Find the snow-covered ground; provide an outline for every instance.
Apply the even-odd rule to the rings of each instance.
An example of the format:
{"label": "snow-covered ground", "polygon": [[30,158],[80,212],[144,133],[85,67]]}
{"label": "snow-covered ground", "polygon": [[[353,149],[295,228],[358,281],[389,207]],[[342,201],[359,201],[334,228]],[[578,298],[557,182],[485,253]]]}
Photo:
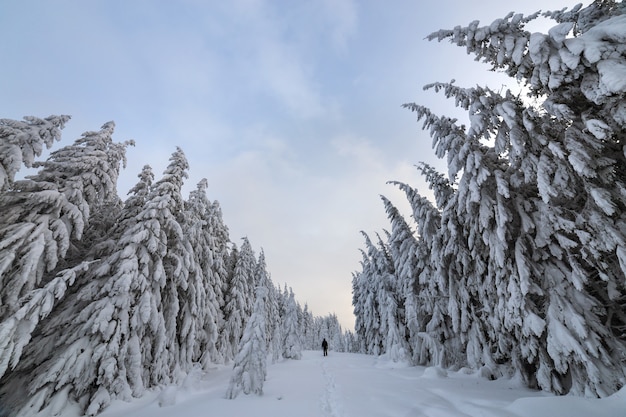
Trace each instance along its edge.
{"label": "snow-covered ground", "polygon": [[131,403],[117,401],[102,413],[101,417],[183,417],[210,416],[332,417],[405,416],[460,417],[464,416],[499,417],[552,417],[557,416],[580,417],[615,417],[626,416],[626,388],[606,399],[587,399],[567,396],[557,397],[546,393],[529,390],[514,380],[490,381],[477,375],[458,372],[447,372],[436,368],[406,367],[373,356],[331,352],[325,358],[320,351],[304,351],[302,360],[288,360],[269,365],[263,396],[241,394],[234,400],[224,399],[232,369],[224,365],[206,373],[191,374],[182,386],[177,388],[170,387],[147,395]]}

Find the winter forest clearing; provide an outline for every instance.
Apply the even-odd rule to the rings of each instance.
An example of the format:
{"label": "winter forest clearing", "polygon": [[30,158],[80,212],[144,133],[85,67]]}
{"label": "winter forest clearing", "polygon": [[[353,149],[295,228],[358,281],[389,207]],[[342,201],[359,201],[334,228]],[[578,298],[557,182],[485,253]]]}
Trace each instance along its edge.
{"label": "winter forest clearing", "polygon": [[[192,373],[181,387],[156,391],[130,403],[115,402],[101,417],[164,417],[175,416],[198,417],[210,414],[222,417],[259,416],[286,417],[368,417],[397,416],[448,417],[552,417],[557,416],[580,417],[618,417],[626,410],[626,394],[623,390],[611,397],[603,399],[588,399],[572,397],[559,397],[525,388],[520,380],[505,380],[490,381],[474,373],[448,372],[439,368],[412,367],[390,361],[386,358],[368,355],[330,352],[329,357],[323,357],[321,351],[304,351],[301,361],[283,360],[269,366],[263,395],[242,397],[233,402],[225,399],[224,394],[230,375],[230,368],[221,366],[204,374],[200,372]],[[74,412],[63,417],[74,417]]]}
{"label": "winter forest clearing", "polygon": [[[341,328],[334,314],[319,318],[298,302],[291,288],[276,286],[267,271],[264,251],[256,254],[245,236],[239,245],[231,240],[217,201],[208,201],[206,178],[185,198],[181,192],[190,167],[182,149],[177,148],[159,179],[146,164],[125,201],[117,193],[117,180],[131,142],[115,143],[113,121],[38,160],[44,148],[54,146],[70,116],[0,121],[0,412],[10,416],[127,413],[142,405],[151,413],[169,413],[178,401],[191,409],[224,406],[224,413],[292,405],[288,415],[302,415],[302,409],[329,416],[406,414],[435,415],[485,415],[537,416],[549,409],[572,415],[583,411],[611,415],[623,408],[626,377],[626,8],[622,2],[598,1],[588,6],[543,14],[557,24],[545,34],[526,31],[525,26],[540,16],[509,15],[481,28],[476,23],[430,34],[430,40],[449,40],[519,82],[525,94],[437,82],[425,87],[444,94],[469,114],[469,127],[417,104],[406,104],[432,136],[435,153],[449,163],[446,175],[423,163],[418,166],[435,195],[432,202],[408,184],[396,183],[411,204],[412,218],[405,218],[387,197],[381,197],[391,226],[372,239],[366,233],[361,268],[352,275],[355,333]],[[327,361],[306,350],[317,349],[325,337],[334,351]],[[25,166],[38,171],[23,178],[16,174]]]}

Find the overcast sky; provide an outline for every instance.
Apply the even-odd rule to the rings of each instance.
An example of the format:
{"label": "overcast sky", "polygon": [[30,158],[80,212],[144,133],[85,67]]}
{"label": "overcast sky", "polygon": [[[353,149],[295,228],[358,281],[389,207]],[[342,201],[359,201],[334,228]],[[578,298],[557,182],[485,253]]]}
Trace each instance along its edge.
{"label": "overcast sky", "polygon": [[361,267],[362,230],[373,236],[389,226],[379,194],[385,195],[406,213],[405,197],[385,182],[397,179],[418,188],[425,196],[430,194],[413,165],[425,161],[446,172],[446,164],[434,157],[430,137],[401,104],[414,101],[446,116],[462,116],[452,102],[422,88],[426,83],[456,79],[459,86],[487,85],[497,89],[508,80],[476,62],[460,47],[423,40],[429,33],[479,20],[486,25],[512,11],[527,13],[573,6],[578,2],[546,0],[504,1],[500,0],[377,1],[339,0],[246,0],[238,1],[184,0],[22,0],[0,2],[0,118],[20,119],[27,115],[69,114],[73,117],[64,130],[61,146],[70,144],[87,130],[98,130],[106,121],[115,120],[117,142],[134,139],[137,145],[127,151],[128,167],[120,174],[119,191],[122,199],[134,184],[143,164],[151,165],[158,180],[176,146],[183,148],[191,166],[185,197],[203,177],[209,180],[209,198],[220,202],[231,239],[239,245],[246,235],[257,253],[263,248],[273,282],[292,287],[300,304],[307,303],[315,315],[337,314],[343,327],[351,329],[354,322],[351,303],[351,274]]}

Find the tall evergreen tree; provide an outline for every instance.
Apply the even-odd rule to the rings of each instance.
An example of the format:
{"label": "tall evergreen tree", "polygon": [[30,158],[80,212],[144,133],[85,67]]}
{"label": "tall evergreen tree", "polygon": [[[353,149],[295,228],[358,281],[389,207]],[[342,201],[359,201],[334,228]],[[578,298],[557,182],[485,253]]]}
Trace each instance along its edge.
{"label": "tall evergreen tree", "polygon": [[241,339],[245,325],[251,313],[252,301],[251,303],[252,289],[251,284],[254,284],[254,275],[256,262],[252,248],[247,238],[243,238],[243,243],[240,249],[234,253],[236,256],[233,270],[226,296],[225,315],[225,323],[223,331],[225,339],[222,343],[225,360],[228,361],[234,358],[239,341]]}
{"label": "tall evergreen tree", "polygon": [[232,376],[226,394],[226,399],[234,399],[242,390],[246,395],[252,393],[258,395],[262,395],[264,382],[267,374],[267,354],[266,347],[265,298],[267,294],[267,288],[260,286],[256,288],[256,299],[254,303],[253,312],[247,322],[241,339],[239,343],[238,352],[235,358]]}
{"label": "tall evergreen tree", "polygon": [[[222,331],[225,325],[224,316],[227,286],[229,278],[229,264],[231,257],[230,251],[231,243],[228,228],[223,221],[221,208],[218,201],[215,201],[209,205],[207,221],[208,253],[209,258],[205,261],[210,264],[210,272],[206,271],[209,284],[215,294],[215,298],[219,308],[217,319],[218,332]],[[224,360],[223,352],[220,340],[218,337],[217,348],[220,362]]]}
{"label": "tall evergreen tree", "polygon": [[416,314],[418,303],[415,290],[416,278],[416,268],[417,242],[411,229],[397,209],[387,198],[381,196],[391,224],[392,230],[387,243],[389,261],[393,264],[394,275],[392,284],[394,297],[391,301],[396,304],[394,313],[393,307],[390,303],[388,313],[390,321],[393,320],[388,329],[389,333],[387,337],[387,352],[390,358],[395,361],[409,359],[410,353],[407,339],[410,335],[409,325],[413,326],[413,334],[419,327]]}
{"label": "tall evergreen tree", "polygon": [[302,356],[302,344],[299,324],[298,321],[297,308],[294,292],[290,289],[288,296],[286,293],[285,311],[283,321],[283,358],[300,360]]}
{"label": "tall evergreen tree", "polygon": [[307,304],[305,303],[303,310],[302,316],[302,320],[300,326],[302,336],[302,340],[303,348],[307,350],[311,350],[318,349],[318,343],[317,336],[314,330],[314,317],[312,313],[309,309]]}
{"label": "tall evergreen tree", "polygon": [[267,350],[268,354],[272,357],[272,361],[275,362],[281,357],[282,351],[282,329],[279,302],[278,298],[279,294],[270,277],[267,268],[264,251],[262,249],[256,263],[255,279],[254,280],[257,284],[267,290],[266,298],[265,302],[266,306],[265,310],[266,314],[265,320],[266,324]]}
{"label": "tall evergreen tree", "polygon": [[212,238],[209,227],[210,204],[206,195],[207,180],[203,179],[198,184],[196,190],[192,191],[188,200],[185,204],[185,213],[183,227],[185,235],[193,251],[193,261],[195,266],[190,273],[188,287],[183,289],[185,299],[189,301],[184,306],[186,320],[182,320],[181,326],[185,331],[187,342],[186,363],[192,363],[202,357],[204,365],[223,361],[216,346],[219,329],[222,320],[221,311],[214,289],[213,270]]}
{"label": "tall evergreen tree", "polygon": [[362,272],[358,275],[359,281],[358,285],[362,288],[359,301],[361,312],[361,321],[357,315],[357,331],[361,331],[364,342],[364,352],[377,355],[384,353],[384,342],[385,336],[382,321],[383,320],[380,303],[381,295],[380,293],[382,276],[386,276],[386,271],[379,269],[385,265],[381,261],[379,250],[366,233],[362,232],[366,244],[367,252],[363,251]]}

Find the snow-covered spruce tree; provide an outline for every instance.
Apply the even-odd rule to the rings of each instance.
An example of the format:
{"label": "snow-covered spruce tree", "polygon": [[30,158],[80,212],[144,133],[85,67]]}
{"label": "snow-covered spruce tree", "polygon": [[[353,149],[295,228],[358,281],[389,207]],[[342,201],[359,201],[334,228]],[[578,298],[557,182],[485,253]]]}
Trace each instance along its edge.
{"label": "snow-covered spruce tree", "polygon": [[381,264],[377,259],[379,259],[379,250],[366,233],[362,232],[365,238],[366,250],[361,251],[363,256],[362,265],[362,271],[358,272],[356,284],[359,288],[358,294],[359,298],[356,303],[359,307],[359,315],[356,316],[356,329],[363,341],[365,353],[377,355],[384,353],[384,341],[385,335],[382,328],[382,316],[380,302],[381,295],[379,291],[381,287],[379,283],[384,272],[378,269]]}
{"label": "snow-covered spruce tree", "polygon": [[[365,308],[366,292],[364,270],[359,271],[354,271],[352,274],[352,297],[353,313],[355,317],[355,335],[358,345],[354,350],[358,353],[366,353],[366,347],[365,336],[366,332],[365,325]],[[365,252],[361,250],[364,259],[360,262],[362,270],[365,265]]]}
{"label": "snow-covered spruce tree", "polygon": [[64,147],[52,153],[50,159],[44,163],[35,163],[34,167],[41,166],[52,167],[51,171],[45,169],[40,172],[49,174],[45,181],[53,182],[61,174],[71,179],[71,188],[83,194],[88,210],[88,222],[85,226],[81,239],[72,243],[67,254],[56,269],[61,269],[75,265],[83,260],[93,247],[105,239],[109,231],[117,222],[123,205],[117,191],[117,185],[120,169],[126,167],[126,147],[136,144],[131,140],[120,143],[113,142],[112,137],[115,126],[114,122],[107,122],[100,131],[87,131],[72,145]]}
{"label": "snow-covered spruce tree", "polygon": [[[373,354],[376,348],[378,354],[386,353],[395,360],[408,359],[409,347],[406,342],[407,336],[417,351],[421,351],[421,340],[428,337],[424,328],[428,320],[428,312],[418,317],[420,307],[426,305],[429,301],[419,299],[421,295],[417,286],[417,262],[416,253],[418,241],[408,225],[388,199],[382,197],[392,225],[392,233],[387,235],[387,244],[379,239],[378,247],[374,247],[365,233],[367,250],[363,252],[362,270],[353,275],[353,303],[356,320],[355,327],[359,340],[363,345],[358,350]],[[424,360],[417,360],[423,364],[430,363],[431,359],[439,358],[442,347],[434,348],[430,342],[432,354],[423,355]],[[378,334],[384,334],[385,341],[372,344],[371,338]],[[439,344],[440,337],[435,338]]]}
{"label": "snow-covered spruce tree", "polygon": [[[465,339],[475,361],[507,360],[506,349],[514,346],[511,360],[529,383],[554,392],[604,396],[617,390],[626,381],[623,363],[617,352],[624,351],[624,242],[624,162],[623,142],[626,108],[623,69],[626,65],[623,44],[626,28],[623,4],[600,0],[587,7],[545,14],[559,23],[546,35],[526,32],[525,24],[538,16],[511,15],[482,28],[476,23],[431,35],[431,39],[448,39],[522,82],[531,97],[543,102],[533,108],[508,92],[501,96],[485,89],[459,89],[450,85],[437,85],[470,112],[471,125],[466,132],[450,123],[443,126],[418,106],[410,105],[431,129],[439,156],[448,155],[448,164],[453,174],[463,170],[452,205],[443,209],[444,225],[462,239],[448,240],[452,245],[464,245],[456,250],[457,267],[449,272],[469,281],[469,288],[451,290],[463,304],[450,310],[454,321],[469,331]],[[503,344],[493,345],[499,331],[506,331]],[[487,314],[471,309],[476,299]],[[465,292],[472,303],[463,301]],[[476,298],[491,293],[492,298]],[[478,219],[471,221],[472,212]]]}
{"label": "snow-covered spruce tree", "polygon": [[40,157],[45,146],[50,149],[54,142],[61,139],[61,130],[71,117],[66,115],[50,116],[44,119],[31,116],[25,117],[23,121],[19,121],[8,119],[0,119],[0,193],[11,188],[17,172],[23,167],[32,167],[36,157]]}
{"label": "snow-covered spruce tree", "polygon": [[181,150],[176,150],[162,179],[156,183],[148,197],[144,208],[120,237],[114,251],[94,264],[77,278],[83,284],[73,297],[63,299],[45,320],[40,322],[18,365],[0,380],[0,395],[5,406],[23,414],[34,413],[47,408],[53,415],[63,409],[68,401],[75,401],[88,416],[98,413],[115,398],[128,399],[141,395],[147,388],[177,380],[190,364],[181,362],[180,345],[184,338],[177,328],[180,307],[189,301],[179,298],[179,288],[185,287],[192,257],[183,243],[183,231],[176,216],[182,211],[181,189],[188,165]]}
{"label": "snow-covered spruce tree", "polygon": [[289,293],[284,295],[288,298],[286,298],[285,307],[285,311],[283,319],[283,348],[282,357],[289,359],[294,359],[299,360],[302,356],[302,346],[299,323],[298,322],[298,313],[294,294],[290,287]]}
{"label": "snow-covered spruce tree", "polygon": [[236,243],[232,242],[228,256],[225,264],[227,273],[224,285],[224,305],[222,308],[222,313],[223,321],[218,333],[217,348],[219,353],[224,363],[227,363],[233,359],[236,352],[234,351],[230,336],[230,329],[232,328],[232,324],[228,324],[230,316],[229,311],[232,307],[235,312],[234,306],[228,306],[231,299],[229,293],[232,288],[232,282],[235,264],[239,254],[239,250]]}
{"label": "snow-covered spruce tree", "polygon": [[303,348],[306,350],[313,350],[318,349],[318,343],[314,329],[314,317],[311,311],[310,311],[307,303],[305,303],[302,314],[302,319],[300,327],[301,328],[302,342]]}
{"label": "snow-covered spruce tree", "polygon": [[222,313],[214,290],[215,284],[213,264],[214,254],[211,250],[214,238],[211,234],[209,226],[210,204],[206,194],[207,180],[203,179],[197,184],[197,188],[191,192],[189,197],[185,204],[184,220],[183,225],[184,234],[193,250],[194,262],[195,267],[190,271],[188,287],[183,289],[184,297],[188,302],[180,306],[185,312],[186,320],[182,320],[179,325],[187,340],[184,362],[192,364],[201,358],[204,366],[210,363],[219,363],[223,361],[217,349],[216,345],[219,329],[222,319]]}
{"label": "snow-covered spruce tree", "polygon": [[257,270],[257,259],[248,238],[244,236],[235,267],[234,274],[240,274],[246,281],[246,290],[244,293],[244,311],[245,317],[249,317],[252,313],[255,300],[255,289],[258,285],[257,278],[261,276],[256,274]]}
{"label": "snow-covered spruce tree", "polygon": [[116,249],[117,241],[126,230],[136,224],[139,220],[138,216],[140,212],[144,210],[147,201],[154,181],[154,174],[150,165],[144,165],[141,172],[137,176],[139,180],[128,192],[129,197],[124,201],[116,221],[108,230],[106,236],[93,246],[88,254],[88,259],[97,259],[110,253]]}
{"label": "snow-covered spruce tree", "polygon": [[349,353],[360,353],[358,341],[356,336],[353,332],[349,331],[344,332],[345,347],[345,351]]}
{"label": "snow-covered spruce tree", "polygon": [[[477,101],[477,105],[470,110],[470,119],[474,122],[467,133],[450,118],[434,116],[429,110],[417,106],[412,107],[424,121],[425,128],[430,128],[438,154],[448,154],[449,176],[455,179],[462,169],[455,193],[450,196],[442,210],[442,239],[446,243],[441,252],[442,260],[439,271],[449,287],[449,301],[448,312],[451,316],[454,333],[460,337],[460,346],[447,351],[466,351],[464,360],[471,368],[487,365],[492,369],[496,367],[494,361],[507,362],[506,354],[512,347],[497,325],[497,313],[503,309],[498,304],[507,298],[506,289],[511,272],[510,257],[506,256],[508,236],[506,226],[511,218],[508,195],[500,195],[509,189],[503,186],[507,166],[506,161],[500,159],[494,149],[484,145],[479,140],[492,132],[488,110],[490,105],[495,104],[489,91],[485,89],[459,89],[452,85],[445,85],[446,93],[455,95],[460,106]],[[440,85],[435,85],[435,89],[444,88]]]}
{"label": "snow-covered spruce tree", "polygon": [[[404,303],[402,299],[402,288],[399,287],[394,264],[387,244],[378,235],[378,248],[373,257],[377,270],[376,291],[381,321],[380,324],[380,331],[383,336],[383,341],[382,354],[394,361],[405,361],[408,357],[408,347],[406,343],[406,328],[404,318]],[[390,237],[389,233],[385,232],[388,242]]]}
{"label": "snow-covered spruce tree", "polygon": [[265,307],[266,316],[265,320],[266,324],[267,348],[268,355],[272,357],[272,362],[276,362],[280,359],[282,352],[282,324],[280,315],[279,300],[278,301],[279,293],[272,281],[267,270],[267,268],[264,251],[262,249],[257,259],[254,282],[258,285],[267,289],[267,293],[265,302],[266,308]]}
{"label": "snow-covered spruce tree", "polygon": [[[225,293],[227,289],[227,284],[229,276],[229,263],[231,256],[230,251],[231,243],[228,229],[223,220],[221,208],[217,200],[210,204],[207,221],[209,244],[208,253],[210,257],[211,272],[208,276],[209,284],[215,294],[216,300],[220,309],[217,323],[220,332],[224,327]],[[223,362],[224,356],[220,340],[218,337],[217,346],[220,362]]]}
{"label": "snow-covered spruce tree", "polygon": [[255,267],[256,259],[248,239],[244,236],[242,247],[238,250],[232,252],[235,257],[234,268],[230,277],[226,294],[226,302],[224,310],[224,328],[222,331],[223,337],[221,340],[223,356],[226,362],[232,360],[235,356],[237,347],[242,336],[245,324],[251,313],[253,288]]}
{"label": "snow-covered spruce tree", "polygon": [[315,336],[314,337],[315,340],[314,349],[321,351],[322,349],[321,342],[325,338],[329,344],[329,350],[334,350],[334,346],[331,345],[330,336],[329,330],[327,324],[325,317],[317,316],[314,319],[313,331]]}
{"label": "snow-covered spruce tree", "polygon": [[[390,259],[393,264],[396,287],[394,291],[399,310],[397,314],[398,321],[396,334],[390,334],[387,338],[388,354],[394,361],[407,359],[411,356],[410,347],[406,341],[416,337],[419,330],[419,324],[417,315],[418,305],[416,286],[417,275],[416,271],[417,263],[417,241],[410,227],[395,206],[386,197],[381,196],[391,227],[391,232],[387,244]],[[391,339],[396,339],[392,344]]]}
{"label": "snow-covered spruce tree", "polygon": [[[416,265],[415,269],[416,279],[413,286],[417,310],[411,311],[407,305],[407,326],[409,330],[412,359],[415,364],[422,365],[449,366],[454,363],[453,358],[458,355],[458,337],[452,332],[452,321],[448,311],[449,299],[449,284],[441,272],[443,264],[441,255],[447,243],[443,238],[441,217],[441,213],[427,198],[420,196],[414,188],[402,183],[395,183],[406,195],[412,210],[417,229]],[[419,168],[426,178],[434,192],[435,199],[441,207],[445,206],[454,191],[448,182],[427,165],[420,165]]]}
{"label": "snow-covered spruce tree", "polygon": [[[35,288],[39,287],[52,277],[61,260],[67,257],[62,266],[74,266],[81,262],[86,249],[80,242],[89,223],[90,213],[118,197],[116,193],[116,183],[120,165],[124,160],[125,147],[130,143],[119,144],[112,141],[114,122],[109,122],[96,132],[87,132],[72,144],[53,152],[45,162],[33,162],[32,167],[40,169],[38,173],[14,182],[10,190],[0,194],[0,310],[0,319],[16,311],[20,305],[19,299]],[[47,272],[52,276],[46,279]]]}
{"label": "snow-covered spruce tree", "polygon": [[[141,171],[137,176],[139,180],[128,192],[129,197],[124,202],[124,209],[116,226],[120,229],[116,231],[121,233],[128,227],[137,222],[137,216],[144,208],[150,196],[154,181],[154,174],[151,165],[144,165]],[[114,236],[116,236],[120,233],[115,233]]]}
{"label": "snow-covered spruce tree", "polygon": [[[159,200],[165,216],[161,231],[165,236],[167,245],[162,264],[164,284],[161,301],[165,320],[166,336],[171,344],[167,351],[170,356],[170,374],[166,377],[175,381],[190,370],[192,364],[190,360],[194,355],[187,356],[185,351],[193,351],[194,338],[184,334],[192,328],[203,327],[190,324],[203,319],[193,309],[194,294],[185,292],[189,289],[190,272],[196,270],[194,249],[184,232],[183,226],[184,202],[181,191],[184,181],[188,176],[187,172],[189,167],[186,157],[181,149],[177,148],[170,158],[170,163],[166,169],[162,178],[154,186],[152,193],[154,199]],[[187,303],[192,303],[192,307],[188,308]],[[202,283],[196,285],[201,288]],[[186,346],[188,342],[193,346]]]}
{"label": "snow-covered spruce tree", "polygon": [[218,201],[216,199],[209,207],[207,222],[209,242],[208,254],[210,253],[210,258],[211,272],[208,276],[209,284],[212,288],[218,305],[220,310],[218,316],[218,337],[216,345],[218,362],[224,362],[226,356],[225,351],[228,345],[224,341],[228,339],[226,333],[223,331],[225,324],[224,318],[226,301],[226,292],[228,288],[229,276],[234,268],[230,266],[233,258],[237,253],[236,249],[231,253],[231,243],[227,227],[222,217],[222,210]]}
{"label": "snow-covered spruce tree", "polygon": [[226,399],[234,399],[242,390],[246,395],[252,393],[258,395],[262,395],[264,382],[267,374],[266,327],[265,319],[266,315],[265,308],[265,298],[267,294],[267,288],[260,286],[256,288],[256,299],[254,303],[252,314],[246,324],[241,340],[239,341],[238,352],[234,361],[233,373],[226,394]]}

